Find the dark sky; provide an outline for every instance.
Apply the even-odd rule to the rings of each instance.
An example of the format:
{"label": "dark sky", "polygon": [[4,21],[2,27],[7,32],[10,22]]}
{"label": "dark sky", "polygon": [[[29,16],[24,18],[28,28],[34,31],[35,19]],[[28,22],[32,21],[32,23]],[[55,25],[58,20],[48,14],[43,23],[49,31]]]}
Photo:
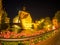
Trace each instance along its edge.
{"label": "dark sky", "polygon": [[11,19],[17,15],[19,10],[22,10],[22,7],[25,6],[26,6],[27,10],[25,11],[29,12],[34,20],[37,19],[39,19],[43,17],[47,17],[48,16],[52,18],[54,15],[56,11],[60,10],[60,3],[59,5],[58,1],[54,0],[54,1],[49,0],[51,1],[48,1],[44,0],[46,1],[42,0],[43,1],[37,0],[4,0],[3,3],[4,7],[8,14],[8,15]]}

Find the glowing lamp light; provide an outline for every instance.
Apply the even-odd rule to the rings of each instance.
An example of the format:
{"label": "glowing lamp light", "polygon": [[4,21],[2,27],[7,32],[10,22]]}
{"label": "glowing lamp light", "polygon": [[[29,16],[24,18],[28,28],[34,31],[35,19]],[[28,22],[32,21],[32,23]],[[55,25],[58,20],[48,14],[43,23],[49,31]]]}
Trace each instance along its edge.
{"label": "glowing lamp light", "polygon": [[55,30],[56,29],[55,26],[52,26],[52,29]]}
{"label": "glowing lamp light", "polygon": [[47,30],[51,30],[51,27],[50,29],[51,25],[47,25]]}

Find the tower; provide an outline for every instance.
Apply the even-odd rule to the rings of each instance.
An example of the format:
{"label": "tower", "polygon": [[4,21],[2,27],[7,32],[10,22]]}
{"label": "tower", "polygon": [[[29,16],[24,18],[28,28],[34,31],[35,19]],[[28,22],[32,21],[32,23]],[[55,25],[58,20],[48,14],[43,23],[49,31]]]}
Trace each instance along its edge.
{"label": "tower", "polygon": [[32,18],[30,14],[31,13],[29,13],[25,11],[26,9],[26,7],[23,7],[23,10],[18,12],[18,14],[20,18],[21,19],[19,19],[23,29],[32,29]]}

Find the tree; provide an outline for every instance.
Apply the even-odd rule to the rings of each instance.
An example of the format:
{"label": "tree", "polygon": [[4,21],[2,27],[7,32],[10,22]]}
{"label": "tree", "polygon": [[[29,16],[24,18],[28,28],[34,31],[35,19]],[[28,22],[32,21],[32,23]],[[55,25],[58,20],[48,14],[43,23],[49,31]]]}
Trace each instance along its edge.
{"label": "tree", "polygon": [[55,13],[55,17],[58,21],[59,23],[60,21],[60,11],[58,11]]}
{"label": "tree", "polygon": [[4,23],[8,20],[6,20],[7,16],[7,13],[4,11],[2,15],[4,15],[0,18],[2,18],[1,21],[1,29],[6,29],[8,26],[8,24]]}
{"label": "tree", "polygon": [[50,17],[46,17],[44,23],[44,29],[48,31],[49,30],[52,28],[52,23],[50,19]]}

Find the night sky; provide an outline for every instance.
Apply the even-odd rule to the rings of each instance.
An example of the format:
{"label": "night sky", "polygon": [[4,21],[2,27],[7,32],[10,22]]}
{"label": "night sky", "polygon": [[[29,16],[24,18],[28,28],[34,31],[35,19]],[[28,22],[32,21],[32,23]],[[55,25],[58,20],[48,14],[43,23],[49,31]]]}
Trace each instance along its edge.
{"label": "night sky", "polygon": [[56,0],[52,1],[51,0],[49,1],[48,1],[44,0],[46,1],[42,0],[43,1],[37,0],[3,0],[3,6],[8,14],[8,15],[12,20],[17,14],[18,16],[18,11],[23,9],[22,8],[24,5],[26,7],[26,11],[30,13],[33,19],[33,20],[38,19],[49,16],[50,17],[52,18],[55,14],[56,11],[60,10],[60,6],[59,1],[54,1]]}

